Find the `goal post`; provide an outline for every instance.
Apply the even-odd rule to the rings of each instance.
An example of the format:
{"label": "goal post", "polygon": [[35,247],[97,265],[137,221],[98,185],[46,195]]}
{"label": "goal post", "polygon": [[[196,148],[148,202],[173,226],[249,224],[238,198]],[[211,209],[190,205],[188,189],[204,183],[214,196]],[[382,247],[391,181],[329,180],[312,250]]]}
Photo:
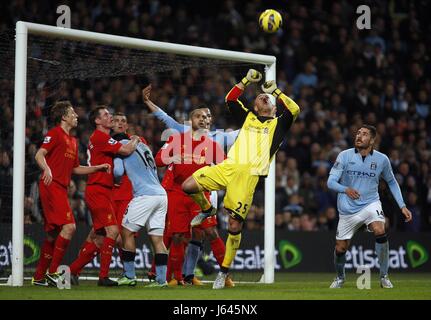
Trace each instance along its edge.
{"label": "goal post", "polygon": [[[26,108],[27,80],[27,41],[29,35],[52,37],[68,40],[89,42],[101,45],[107,45],[133,49],[176,54],[193,57],[241,62],[259,64],[265,66],[265,80],[275,80],[276,58],[273,56],[225,50],[162,42],[100,33],[18,21],[16,25],[15,52],[14,132],[13,163],[13,209],[12,232],[12,286],[23,286],[24,260],[24,187],[25,153]],[[265,212],[264,283],[274,283],[275,255],[275,169],[274,160],[271,165],[269,174],[265,183]]]}

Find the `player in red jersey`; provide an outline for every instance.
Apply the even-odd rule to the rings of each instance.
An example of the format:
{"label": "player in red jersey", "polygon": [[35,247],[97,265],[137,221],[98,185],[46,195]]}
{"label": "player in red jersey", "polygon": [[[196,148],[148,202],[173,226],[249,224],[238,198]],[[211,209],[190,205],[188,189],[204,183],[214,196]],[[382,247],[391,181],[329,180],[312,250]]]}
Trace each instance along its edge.
{"label": "player in red jersey", "polygon": [[[130,181],[126,175],[123,176],[119,184],[115,184],[113,190],[113,199],[115,214],[118,224],[119,228],[120,228],[124,213],[129,203],[133,197],[132,192],[132,186]],[[114,113],[113,117],[114,125],[112,129],[112,137],[116,134],[122,133],[126,133],[128,126],[127,117],[122,113]],[[121,235],[117,239],[117,247],[121,249]]]}
{"label": "player in red jersey", "polygon": [[[85,195],[85,200],[91,214],[93,223],[93,227],[77,258],[70,266],[72,276],[76,277],[84,266],[100,251],[100,268],[98,286],[116,286],[118,283],[112,280],[108,277],[112,253],[119,231],[114,209],[112,194],[113,184],[113,176],[112,172],[98,172],[93,174],[89,175]],[[114,125],[113,118],[106,106],[99,106],[90,112],[89,117],[89,122],[96,129],[90,137],[87,151],[89,164],[94,165],[107,162],[112,166],[113,158],[116,154],[127,156],[133,152],[140,140],[138,136],[132,136],[130,142],[125,145],[119,143],[109,135],[110,131]]]}
{"label": "player in red jersey", "polygon": [[80,166],[76,139],[70,135],[70,129],[77,127],[78,117],[69,101],[62,101],[56,103],[51,110],[51,116],[56,126],[48,131],[40,148],[36,153],[35,158],[39,166],[43,171],[39,184],[40,196],[44,218],[44,226],[46,237],[41,248],[41,255],[32,280],[32,285],[46,286],[50,284],[56,286],[59,278],[57,269],[76,229],[74,217],[68,201],[67,190],[70,183],[72,174],[89,174],[99,171],[110,171],[110,164],[101,164],[91,167]]}
{"label": "player in red jersey", "polygon": [[[168,214],[167,235],[172,237],[169,257],[175,280],[174,278],[170,283],[172,285],[183,284],[182,270],[184,259],[184,251],[186,239],[191,237],[190,222],[194,216],[200,212],[200,208],[182,191],[181,187],[182,183],[198,169],[213,163],[219,163],[225,159],[225,154],[219,145],[207,136],[208,127],[207,114],[202,108],[191,111],[190,116],[192,126],[192,130],[184,133],[171,136],[168,141],[157,154],[155,159],[157,166],[168,166],[173,175],[172,187],[168,190]],[[207,219],[199,228],[211,242],[211,247],[217,260],[223,261],[225,250],[224,243],[220,238],[216,229],[217,223],[216,216],[211,219]],[[209,198],[209,192],[206,196]]]}

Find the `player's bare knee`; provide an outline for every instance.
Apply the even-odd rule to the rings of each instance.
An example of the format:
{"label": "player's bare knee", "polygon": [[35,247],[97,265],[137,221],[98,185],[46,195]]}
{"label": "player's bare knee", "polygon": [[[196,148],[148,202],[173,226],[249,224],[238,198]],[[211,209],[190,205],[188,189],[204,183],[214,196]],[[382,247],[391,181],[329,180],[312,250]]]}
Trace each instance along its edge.
{"label": "player's bare knee", "polygon": [[116,240],[116,246],[120,248],[122,247],[123,240],[122,242],[122,240],[123,236],[122,238],[122,233],[120,232]]}
{"label": "player's bare knee", "polygon": [[155,252],[156,253],[160,253],[165,254],[168,252],[165,245],[163,241],[163,237],[161,236],[150,235],[151,241],[153,245]]}
{"label": "player's bare knee", "polygon": [[336,243],[335,250],[336,254],[342,254],[346,253],[346,252],[348,248],[348,243],[345,241],[337,241]]}
{"label": "player's bare knee", "polygon": [[228,231],[231,233],[240,233],[242,230],[242,222],[236,221],[238,220],[230,219],[229,218],[229,222]]}
{"label": "player's bare knee", "polygon": [[184,237],[183,234],[181,234],[177,233],[173,235],[172,238],[173,243],[177,244],[176,245],[180,244],[184,241]]}
{"label": "player's bare knee", "polygon": [[377,225],[379,226],[374,226],[373,228],[373,232],[375,236],[375,237],[379,237],[384,236],[386,232],[385,229],[384,225]]}
{"label": "player's bare knee", "polygon": [[99,248],[101,248],[103,244],[103,242],[104,236],[98,235],[96,234],[93,238],[92,242]]}
{"label": "player's bare knee", "polygon": [[129,238],[134,235],[133,234],[131,231],[123,227],[121,231],[120,236],[118,236],[116,241],[117,243],[126,242],[128,238]]}
{"label": "player's bare knee", "polygon": [[210,227],[212,228],[206,228],[205,231],[205,235],[207,240],[212,241],[218,238],[219,236],[216,228],[214,227]]}
{"label": "player's bare knee", "polygon": [[238,233],[242,231],[243,223],[244,222],[243,218],[234,212],[233,211],[233,214],[231,210],[227,210],[230,216],[229,215],[228,226],[228,230],[231,232]]}
{"label": "player's bare knee", "polygon": [[86,241],[91,242],[95,242],[97,240],[97,236],[98,236],[94,230],[92,229],[89,234],[86,240]]}
{"label": "player's bare knee", "polygon": [[63,225],[61,233],[71,238],[76,231],[76,225],[74,224],[65,224],[67,225]]}
{"label": "player's bare knee", "polygon": [[105,228],[106,232],[106,236],[113,239],[116,239],[119,233],[119,229],[117,225],[113,225]]}

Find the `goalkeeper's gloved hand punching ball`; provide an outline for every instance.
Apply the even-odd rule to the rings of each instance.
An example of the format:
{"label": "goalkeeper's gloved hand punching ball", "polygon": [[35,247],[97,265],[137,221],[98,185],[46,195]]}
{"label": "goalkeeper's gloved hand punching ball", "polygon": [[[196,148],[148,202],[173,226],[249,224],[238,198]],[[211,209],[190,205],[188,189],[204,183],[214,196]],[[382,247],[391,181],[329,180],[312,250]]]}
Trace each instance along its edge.
{"label": "goalkeeper's gloved hand punching ball", "polygon": [[271,81],[266,81],[261,87],[263,92],[269,94],[270,94],[277,98],[282,94],[281,90],[277,88],[277,86],[275,80],[269,80]]}
{"label": "goalkeeper's gloved hand punching ball", "polygon": [[252,81],[252,83],[256,83],[260,81],[262,78],[262,74],[258,71],[254,69],[249,69],[246,76],[241,80],[241,83],[245,86],[249,85]]}

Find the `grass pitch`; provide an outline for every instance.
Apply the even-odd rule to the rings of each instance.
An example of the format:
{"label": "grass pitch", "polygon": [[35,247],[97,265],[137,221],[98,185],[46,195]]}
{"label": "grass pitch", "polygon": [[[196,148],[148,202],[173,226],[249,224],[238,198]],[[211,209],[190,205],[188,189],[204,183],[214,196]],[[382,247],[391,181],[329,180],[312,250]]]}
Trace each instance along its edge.
{"label": "grass pitch", "polygon": [[[212,290],[212,284],[208,283],[201,287],[192,287],[146,288],[146,283],[139,282],[136,287],[116,287],[112,288],[98,287],[95,281],[81,281],[79,286],[74,286],[69,290],[62,290],[52,287],[45,288],[32,286],[28,280],[23,287],[10,287],[0,286],[0,300],[32,300],[36,299],[61,300],[106,300],[200,300],[204,299],[215,300],[330,300],[374,300],[378,299],[389,300],[409,299],[414,300],[431,300],[431,273],[403,274],[391,274],[390,278],[394,285],[393,289],[380,289],[377,273],[372,275],[371,289],[358,290],[356,286],[357,274],[348,274],[344,289],[328,289],[329,286],[335,275],[328,273],[276,273],[274,284],[244,283],[245,281],[256,280],[260,276],[256,274],[234,274],[234,278],[237,282],[235,288],[226,288],[222,290]],[[212,280],[215,276],[204,279]]]}

